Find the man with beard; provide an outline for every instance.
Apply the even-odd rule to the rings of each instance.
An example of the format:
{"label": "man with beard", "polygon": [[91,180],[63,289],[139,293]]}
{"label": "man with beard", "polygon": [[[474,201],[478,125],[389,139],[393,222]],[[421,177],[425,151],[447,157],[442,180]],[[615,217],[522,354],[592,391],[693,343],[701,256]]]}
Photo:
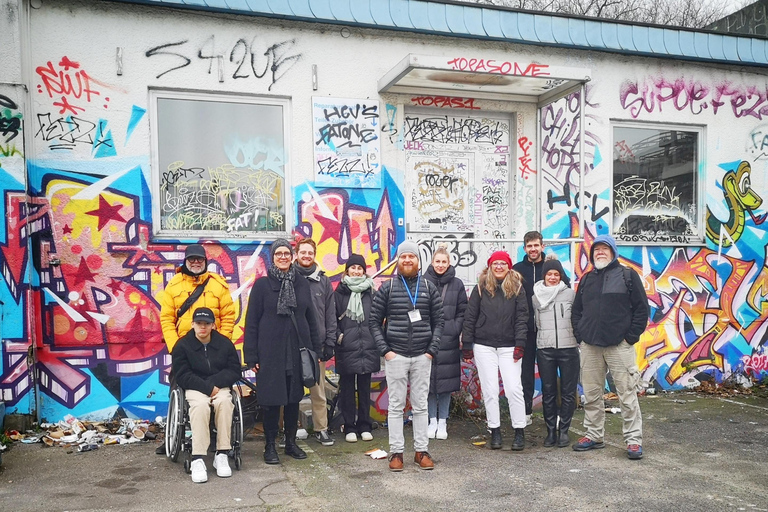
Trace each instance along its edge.
{"label": "man with beard", "polygon": [[[421,469],[430,470],[435,466],[428,452],[428,397],[432,359],[437,355],[444,323],[442,299],[435,285],[421,278],[417,243],[405,240],[397,249],[397,263],[398,275],[383,284],[375,296],[372,305],[369,325],[380,352],[384,358],[389,400],[388,411],[388,422],[390,453],[389,470],[397,472],[402,471],[404,446],[403,419],[407,389],[410,384],[410,401],[413,417],[414,461]],[[382,328],[386,321],[386,333]]]}
{"label": "man with beard", "polygon": [[325,370],[326,362],[333,357],[333,351],[336,340],[337,321],[335,314],[335,301],[331,284],[329,279],[316,263],[316,243],[310,238],[303,238],[297,244],[297,255],[294,264],[295,270],[309,281],[311,295],[319,336],[322,341],[323,349],[320,355],[320,382],[310,389],[313,426],[316,439],[324,446],[330,446],[335,443],[328,433],[328,414],[325,387]]}
{"label": "man with beard", "polygon": [[542,234],[537,231],[529,231],[524,236],[524,248],[526,255],[522,260],[514,265],[513,269],[522,275],[528,306],[528,311],[532,313],[528,316],[527,335],[523,358],[521,379],[522,383],[526,417],[526,424],[530,426],[535,385],[536,344],[537,334],[532,302],[534,284],[544,278],[542,270],[544,262],[543,251],[544,247]]}
{"label": "man with beard", "polygon": [[641,378],[637,366],[634,345],[647,327],[649,310],[642,279],[635,271],[620,264],[615,240],[610,235],[598,235],[591,246],[590,258],[595,268],[581,278],[572,309],[572,324],[575,336],[580,345],[581,369],[581,380],[585,397],[584,426],[587,434],[572,446],[575,451],[585,451],[604,447],[604,430],[605,412],[603,398],[606,370],[610,370],[620,403],[623,422],[623,434],[629,460],[642,459],[642,421],[637,393]]}

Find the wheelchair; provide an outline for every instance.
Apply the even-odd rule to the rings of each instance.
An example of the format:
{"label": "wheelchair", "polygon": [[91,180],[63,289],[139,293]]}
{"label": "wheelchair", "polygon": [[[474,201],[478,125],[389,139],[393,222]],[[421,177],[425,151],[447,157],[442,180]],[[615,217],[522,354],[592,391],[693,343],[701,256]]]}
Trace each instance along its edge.
{"label": "wheelchair", "polygon": [[[166,427],[165,444],[166,454],[173,462],[177,462],[181,452],[185,452],[184,465],[185,473],[191,473],[192,447],[191,429],[189,415],[189,407],[185,399],[183,388],[176,386],[171,389],[170,394]],[[241,451],[244,437],[243,418],[243,411],[239,393],[234,386],[230,390],[234,407],[231,430],[231,448],[228,454],[229,458],[233,459],[235,468],[239,470],[242,464]],[[213,413],[210,418],[213,422]]]}

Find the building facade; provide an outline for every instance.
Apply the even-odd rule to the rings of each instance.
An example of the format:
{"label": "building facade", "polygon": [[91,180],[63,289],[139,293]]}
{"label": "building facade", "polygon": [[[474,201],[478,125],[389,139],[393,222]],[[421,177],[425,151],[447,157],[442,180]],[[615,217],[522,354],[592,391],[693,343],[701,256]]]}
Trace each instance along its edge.
{"label": "building facade", "polygon": [[[521,259],[523,233],[536,228],[576,282],[589,269],[588,248],[595,235],[609,232],[619,240],[621,260],[643,276],[651,310],[649,328],[635,348],[644,380],[662,389],[680,389],[701,378],[762,378],[768,370],[767,338],[766,197],[768,193],[768,45],[764,39],[481,7],[434,0],[125,1],[1,0],[5,19],[0,20],[0,191],[5,222],[0,225],[1,306],[0,391],[9,411],[55,422],[68,413],[82,418],[107,418],[117,413],[149,419],[165,413],[170,360],[160,333],[158,296],[180,263],[187,243],[206,242],[211,268],[227,278],[238,312],[233,341],[240,347],[250,284],[266,270],[269,241],[279,236],[310,236],[318,243],[318,261],[334,282],[339,280],[349,253],[361,253],[380,280],[391,277],[395,248],[405,237],[419,240],[425,263],[438,243],[447,243],[458,274],[471,288],[489,253],[501,247]],[[384,382],[373,392],[379,414],[387,412]],[[466,367],[468,392],[479,399],[479,388]]]}

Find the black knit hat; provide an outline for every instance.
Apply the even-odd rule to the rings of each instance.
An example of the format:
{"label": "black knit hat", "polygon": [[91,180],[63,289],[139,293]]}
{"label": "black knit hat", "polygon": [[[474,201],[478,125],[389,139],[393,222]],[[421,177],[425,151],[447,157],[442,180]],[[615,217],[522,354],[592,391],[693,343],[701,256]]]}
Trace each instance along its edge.
{"label": "black knit hat", "polygon": [[366,270],[367,266],[366,262],[363,256],[358,254],[351,254],[349,258],[346,263],[346,270],[349,270],[350,267],[354,265],[359,265],[363,267],[364,271]]}
{"label": "black knit hat", "polygon": [[542,266],[542,277],[546,275],[549,270],[556,270],[560,275],[562,281],[568,286],[570,286],[570,280],[568,276],[565,272],[560,261],[554,258],[552,259],[546,259]]}

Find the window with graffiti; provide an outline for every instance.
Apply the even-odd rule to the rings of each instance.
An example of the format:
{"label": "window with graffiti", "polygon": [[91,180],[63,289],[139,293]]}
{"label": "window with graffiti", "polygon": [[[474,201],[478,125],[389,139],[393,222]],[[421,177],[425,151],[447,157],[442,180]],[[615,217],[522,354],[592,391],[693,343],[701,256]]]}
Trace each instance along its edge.
{"label": "window with graffiti", "polygon": [[154,222],[158,234],[188,236],[191,230],[198,236],[223,236],[229,238],[260,238],[285,233],[290,222],[286,208],[287,142],[288,138],[286,118],[289,104],[285,101],[255,97],[152,91],[153,183],[157,192],[153,194]]}
{"label": "window with graffiti", "polygon": [[629,242],[700,243],[703,238],[700,222],[699,206],[700,182],[698,174],[703,136],[702,130],[696,127],[670,127],[655,125],[617,124],[613,124],[613,229],[617,239]]}

